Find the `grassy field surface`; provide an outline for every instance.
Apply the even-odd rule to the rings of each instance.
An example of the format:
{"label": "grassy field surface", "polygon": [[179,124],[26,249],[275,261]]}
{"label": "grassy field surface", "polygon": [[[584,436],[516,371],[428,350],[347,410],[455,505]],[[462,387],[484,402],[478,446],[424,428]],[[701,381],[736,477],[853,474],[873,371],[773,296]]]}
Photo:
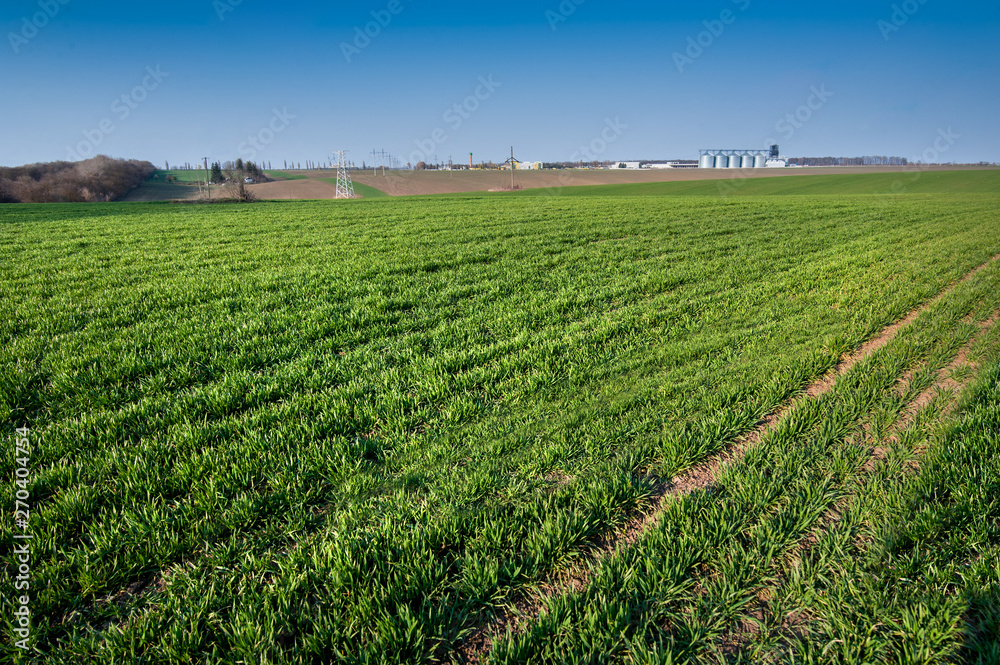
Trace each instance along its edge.
{"label": "grassy field surface", "polygon": [[[1000,172],[997,168],[944,166],[911,167],[841,167],[733,170],[723,169],[580,169],[517,171],[515,179],[517,185],[527,190],[541,190],[541,195],[577,187],[606,186],[608,193],[619,193],[622,185],[660,185],[668,183],[711,183],[707,189],[694,188],[700,194],[718,196],[720,180],[736,188],[736,183],[748,180],[797,179],[813,176],[823,179],[836,175],[862,176],[856,182],[869,185],[876,193],[896,191],[891,188],[897,180],[901,181],[899,187],[904,188],[917,174],[950,173]],[[411,171],[399,170],[377,175],[358,169],[352,174],[355,181],[374,186],[392,196],[451,194],[496,191],[510,186],[510,173],[498,170],[476,171]],[[870,181],[866,178],[887,173],[891,178]],[[859,192],[841,189],[839,193],[852,194]],[[655,186],[650,191],[660,194]]]}
{"label": "grassy field surface", "polygon": [[205,182],[205,170],[171,170],[167,171],[159,170],[154,173],[154,179],[160,180],[164,180],[167,175],[173,176],[178,182],[185,183],[190,183]]}
{"label": "grassy field surface", "polygon": [[[505,663],[583,662],[595,651],[628,662],[807,662],[884,663],[997,662],[1000,618],[1000,449],[996,436],[1000,415],[998,327],[981,334],[983,322],[994,322],[1000,301],[1000,266],[994,265],[952,293],[908,327],[892,343],[852,369],[828,394],[805,400],[746,457],[724,471],[710,492],[695,492],[669,503],[658,521],[635,546],[592,567],[588,589],[543,600],[544,610],[518,637],[500,641],[492,660]],[[952,395],[934,380],[940,372],[949,380],[970,366],[948,367],[960,350],[972,341],[972,361],[990,367],[964,401],[960,418],[939,422]],[[909,415],[905,409],[923,394],[926,409]]]}
{"label": "grassy field surface", "polygon": [[[179,200],[184,200],[197,197],[199,191],[196,183],[204,181],[205,171],[189,170],[159,170],[154,173],[152,177],[125,195],[122,200],[126,202],[145,202]],[[173,176],[177,180],[172,182],[165,181],[168,175]]]}
{"label": "grassy field surface", "polygon": [[[374,187],[357,182],[353,182],[353,186],[356,194],[366,199],[379,198],[385,198],[389,196],[386,193]],[[335,185],[337,184],[337,177],[331,178],[322,178],[319,180]]]}
{"label": "grassy field surface", "polygon": [[848,195],[869,194],[889,197],[899,194],[930,194],[1000,192],[1000,170],[960,171],[926,171],[914,170],[908,173],[854,174],[832,175],[787,175],[776,178],[749,177],[753,172],[739,172],[727,179],[680,182],[655,182],[523,190],[516,195],[523,196],[728,196],[819,195]]}
{"label": "grassy field surface", "polygon": [[148,180],[129,192],[122,200],[126,202],[143,202],[168,201],[189,199],[198,195],[198,188],[190,184],[167,182],[152,180]]}
{"label": "grassy field surface", "polygon": [[[356,193],[367,199],[378,198],[384,198],[388,197],[388,194],[374,187],[362,184],[354,181],[353,185]],[[335,185],[337,179],[333,179]]]}
{"label": "grassy field surface", "polygon": [[[677,662],[839,658],[841,662],[933,662],[940,657],[986,658],[997,619],[997,550],[996,331],[984,325],[1000,305],[1000,196],[987,193],[757,197],[490,197],[197,206],[127,204],[6,206],[0,208],[0,423],[9,442],[18,427],[30,427],[33,656],[43,662],[443,662],[468,658],[476,632],[518,606],[531,605],[518,629],[491,636],[473,655],[495,662]],[[947,294],[822,397],[807,397],[711,488],[672,499],[633,546],[600,558],[594,548],[654,505],[664,483],[727,448],[887,325],[942,293]],[[967,346],[980,377],[953,413],[940,397],[910,423],[905,410]],[[542,590],[581,565],[588,573],[585,588],[547,595]],[[12,621],[12,559],[5,556],[2,615]],[[13,506],[16,486],[0,488],[3,505]],[[14,455],[3,456],[3,475],[13,477]],[[855,641],[853,624],[870,631]]]}
{"label": "grassy field surface", "polygon": [[279,180],[302,180],[307,179],[307,176],[302,174],[293,174],[285,171],[273,170],[268,170],[264,172],[271,178]]}
{"label": "grassy field surface", "polygon": [[[710,169],[648,170],[568,170],[526,171],[517,173],[518,186],[526,188],[518,196],[637,196],[641,195],[756,196],[793,194],[816,195],[826,194],[849,195],[869,193],[887,198],[898,193],[1000,192],[1000,170],[939,167],[937,171],[903,170],[899,166],[883,174],[877,167],[856,168],[764,169],[730,171]],[[352,173],[356,190],[367,198],[425,195],[480,196],[509,184],[509,174],[499,171],[390,171],[384,176],[373,176],[370,172],[357,170]],[[291,172],[267,170],[272,182],[250,186],[263,200],[314,200],[335,198],[335,190],[317,184],[336,184],[331,170]],[[195,184],[204,176],[200,171],[162,171],[124,198],[128,202],[190,199],[199,196]],[[166,183],[161,180],[166,172],[179,177],[178,183]]]}

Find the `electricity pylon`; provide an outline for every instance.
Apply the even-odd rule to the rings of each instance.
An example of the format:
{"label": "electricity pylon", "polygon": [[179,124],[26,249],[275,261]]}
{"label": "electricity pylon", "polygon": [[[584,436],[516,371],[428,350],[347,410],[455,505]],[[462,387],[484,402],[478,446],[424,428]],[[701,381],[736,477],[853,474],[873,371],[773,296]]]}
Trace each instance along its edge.
{"label": "electricity pylon", "polygon": [[348,151],[333,151],[333,154],[337,155],[338,159],[336,194],[336,199],[345,199],[354,198],[355,194],[352,180],[346,163],[345,156]]}

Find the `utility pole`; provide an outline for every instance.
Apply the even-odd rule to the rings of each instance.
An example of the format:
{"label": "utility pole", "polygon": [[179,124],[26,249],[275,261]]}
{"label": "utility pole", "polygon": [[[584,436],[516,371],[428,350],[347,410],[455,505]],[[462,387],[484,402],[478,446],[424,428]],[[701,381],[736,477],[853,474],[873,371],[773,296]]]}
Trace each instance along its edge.
{"label": "utility pole", "polygon": [[208,194],[209,201],[211,201],[211,185],[210,174],[208,170],[207,157],[203,157],[206,173],[206,183]]}
{"label": "utility pole", "polygon": [[515,185],[514,172],[515,165],[513,148],[511,145],[510,169],[511,167],[511,190],[513,193]]}

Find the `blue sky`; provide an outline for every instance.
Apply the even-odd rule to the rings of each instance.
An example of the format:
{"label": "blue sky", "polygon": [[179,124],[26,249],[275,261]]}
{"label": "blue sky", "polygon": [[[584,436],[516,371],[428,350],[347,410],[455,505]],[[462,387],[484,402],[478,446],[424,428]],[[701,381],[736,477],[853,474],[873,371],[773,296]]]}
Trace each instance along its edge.
{"label": "blue sky", "polygon": [[700,148],[755,148],[778,142],[787,156],[895,155],[949,162],[1000,161],[1000,38],[1000,3],[929,0],[800,3],[780,0],[718,0],[681,3],[590,0],[484,3],[384,0],[344,2],[206,0],[151,3],[81,0],[5,0],[0,9],[0,83],[6,99],[0,107],[0,165],[82,158],[97,153],[175,163],[242,158],[273,163],[327,160],[331,150],[346,149],[354,162],[371,161],[370,150],[381,147],[403,160],[501,160],[512,143],[519,158],[536,160],[697,158]]}

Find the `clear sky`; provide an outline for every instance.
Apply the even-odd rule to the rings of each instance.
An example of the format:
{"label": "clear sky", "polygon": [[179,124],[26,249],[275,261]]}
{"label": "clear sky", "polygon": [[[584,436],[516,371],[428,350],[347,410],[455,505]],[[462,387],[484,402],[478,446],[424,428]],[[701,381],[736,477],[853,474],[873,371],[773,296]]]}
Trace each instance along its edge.
{"label": "clear sky", "polygon": [[423,157],[428,161],[502,160],[513,143],[517,158],[529,160],[697,158],[700,148],[758,148],[776,141],[787,156],[893,155],[947,162],[1000,161],[1000,2],[909,0],[815,2],[776,0],[715,0],[678,3],[593,0],[510,0],[500,3],[363,0],[352,1],[176,0],[149,2],[106,0],[3,0],[0,10],[1,165],[83,158],[96,153],[174,163],[241,158],[267,162],[326,160],[334,149],[349,150],[352,161],[372,163],[371,149],[383,148],[405,162]]}

